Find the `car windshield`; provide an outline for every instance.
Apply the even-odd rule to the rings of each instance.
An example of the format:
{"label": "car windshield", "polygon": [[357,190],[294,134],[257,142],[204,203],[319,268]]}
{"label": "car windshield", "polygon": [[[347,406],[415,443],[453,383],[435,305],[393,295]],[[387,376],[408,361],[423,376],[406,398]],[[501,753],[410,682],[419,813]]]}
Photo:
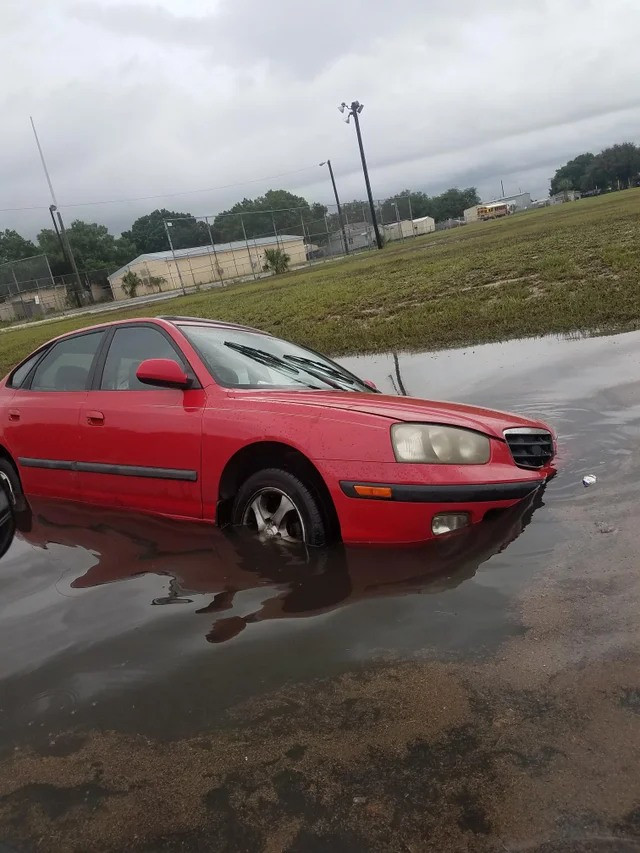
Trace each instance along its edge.
{"label": "car windshield", "polygon": [[215,326],[185,325],[180,326],[182,332],[198,352],[215,380],[223,386],[237,388],[269,388],[299,390],[342,390],[364,392],[372,392],[370,387],[332,361],[314,352],[265,334]]}

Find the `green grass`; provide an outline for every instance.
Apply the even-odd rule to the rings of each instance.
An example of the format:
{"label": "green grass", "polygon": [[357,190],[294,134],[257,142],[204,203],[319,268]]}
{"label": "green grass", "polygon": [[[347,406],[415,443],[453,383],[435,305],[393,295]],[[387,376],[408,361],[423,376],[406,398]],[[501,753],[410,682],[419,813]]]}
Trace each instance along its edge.
{"label": "green grass", "polygon": [[[329,263],[254,283],[212,290],[151,305],[147,310],[155,314],[185,314],[246,323],[335,355],[402,349],[432,349],[529,336],[576,331],[603,332],[636,328],[640,322],[640,188],[521,214],[506,219],[469,226],[387,246],[383,252],[372,252],[349,260]],[[142,315],[146,307],[134,309],[124,309],[99,315],[82,316],[0,333],[0,371],[4,372],[31,350],[54,335],[97,322]]]}

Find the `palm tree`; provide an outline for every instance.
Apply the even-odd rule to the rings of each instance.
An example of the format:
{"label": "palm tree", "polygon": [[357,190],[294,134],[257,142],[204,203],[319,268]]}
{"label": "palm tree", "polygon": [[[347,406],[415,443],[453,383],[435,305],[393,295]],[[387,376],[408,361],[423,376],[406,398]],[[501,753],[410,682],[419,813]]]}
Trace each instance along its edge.
{"label": "palm tree", "polygon": [[265,249],[265,261],[263,268],[264,272],[272,271],[274,275],[286,272],[288,271],[291,257],[281,249]]}

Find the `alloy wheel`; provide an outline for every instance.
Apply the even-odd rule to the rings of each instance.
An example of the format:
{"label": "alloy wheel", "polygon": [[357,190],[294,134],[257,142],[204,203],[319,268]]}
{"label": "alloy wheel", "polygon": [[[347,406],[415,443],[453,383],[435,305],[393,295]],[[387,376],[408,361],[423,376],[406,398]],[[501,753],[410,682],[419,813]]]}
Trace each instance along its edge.
{"label": "alloy wheel", "polygon": [[261,540],[279,539],[283,541],[295,543],[302,543],[306,541],[305,529],[301,514],[294,502],[285,492],[273,487],[265,487],[254,494],[248,502],[242,517],[242,524],[256,531]]}

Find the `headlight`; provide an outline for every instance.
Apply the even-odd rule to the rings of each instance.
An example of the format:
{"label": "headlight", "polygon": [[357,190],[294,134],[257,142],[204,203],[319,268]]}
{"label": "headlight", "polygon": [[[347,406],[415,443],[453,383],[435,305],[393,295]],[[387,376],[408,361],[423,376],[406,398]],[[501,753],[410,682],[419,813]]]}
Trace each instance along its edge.
{"label": "headlight", "polygon": [[442,464],[484,464],[490,460],[490,441],[486,436],[469,430],[447,426],[420,424],[394,424],[391,429],[391,439],[397,462],[408,462]]}

